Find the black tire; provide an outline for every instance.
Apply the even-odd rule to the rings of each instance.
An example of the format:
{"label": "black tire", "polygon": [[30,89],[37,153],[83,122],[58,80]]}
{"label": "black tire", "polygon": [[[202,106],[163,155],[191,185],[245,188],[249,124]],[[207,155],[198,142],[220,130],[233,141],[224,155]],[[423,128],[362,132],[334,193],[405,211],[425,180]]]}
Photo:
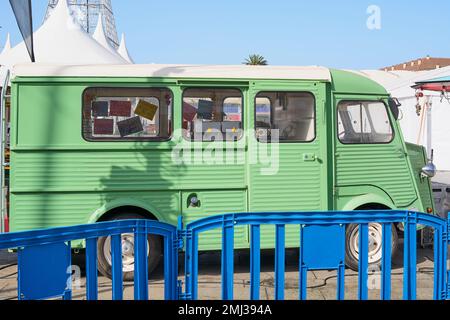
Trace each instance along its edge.
{"label": "black tire", "polygon": [[[160,262],[162,257],[162,240],[160,236],[153,235],[149,235],[148,238],[149,249],[148,270],[150,276],[152,272],[156,269]],[[111,241],[106,237],[102,237],[104,238],[99,238],[97,246],[98,252],[98,270],[102,275],[111,279],[112,275],[112,268],[107,256],[111,254],[107,254],[104,249],[106,241]],[[139,220],[144,219],[142,216],[135,214],[120,214],[106,221],[129,220]],[[125,272],[124,270],[123,275],[124,281],[134,281],[134,271]]]}
{"label": "black tire", "polygon": [[[351,247],[354,242],[354,236],[359,237],[359,225],[355,224],[347,226],[346,239],[346,263],[347,267],[354,271],[359,271],[359,253],[357,256],[354,252]],[[399,244],[399,238],[397,230],[393,224],[392,229],[392,259],[394,259],[398,252]],[[381,269],[381,258],[376,260],[368,263],[372,266],[376,266],[379,269]]]}

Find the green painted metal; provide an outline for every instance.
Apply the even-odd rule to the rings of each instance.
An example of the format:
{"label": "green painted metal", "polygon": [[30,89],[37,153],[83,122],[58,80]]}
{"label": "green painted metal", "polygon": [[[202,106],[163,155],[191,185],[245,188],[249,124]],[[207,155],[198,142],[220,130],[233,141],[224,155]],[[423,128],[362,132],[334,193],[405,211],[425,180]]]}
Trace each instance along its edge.
{"label": "green painted metal", "polygon": [[[407,148],[398,125],[394,120],[396,139],[389,145],[343,146],[337,140],[335,106],[341,99],[388,99],[388,93],[376,83],[359,75],[342,71],[332,70],[333,82],[290,80],[263,80],[144,78],[70,78],[47,77],[15,78],[12,84],[11,157],[12,166],[10,188],[11,230],[16,231],[93,223],[111,210],[122,206],[132,206],[144,209],[161,221],[176,225],[178,217],[182,215],[186,223],[211,215],[229,212],[278,212],[350,210],[369,203],[378,203],[393,209],[414,207],[423,212],[431,202],[430,185],[416,179],[422,159],[414,155],[408,160],[414,148]],[[238,160],[234,165],[177,165],[172,160],[172,149],[184,139],[176,133],[169,142],[88,142],[82,139],[82,93],[87,87],[166,87],[173,92],[174,113],[173,118],[174,132],[181,128],[182,90],[193,86],[230,87],[240,89],[244,97],[244,129],[254,128],[255,113],[254,100],[260,91],[308,91],[316,98],[316,139],[310,143],[279,143],[279,171],[273,175],[263,175],[260,170],[267,169],[267,164],[251,164],[250,154],[255,151],[259,143],[253,134],[246,135],[237,143],[229,142],[227,146],[235,147]],[[199,239],[201,249],[220,249],[222,242],[219,230],[206,233]],[[270,248],[275,246],[275,227],[261,227],[261,248]],[[248,227],[236,228],[235,248],[248,248],[250,234]],[[299,228],[288,226],[286,230],[286,246],[291,247],[299,246]],[[189,198],[196,194],[201,204],[197,207],[190,206]]]}

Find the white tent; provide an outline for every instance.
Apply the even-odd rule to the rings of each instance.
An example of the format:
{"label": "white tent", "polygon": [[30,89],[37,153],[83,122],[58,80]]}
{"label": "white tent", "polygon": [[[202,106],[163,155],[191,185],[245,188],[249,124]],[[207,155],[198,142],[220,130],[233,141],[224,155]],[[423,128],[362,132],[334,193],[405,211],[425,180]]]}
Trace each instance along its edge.
{"label": "white tent", "polygon": [[[426,145],[427,131],[423,126],[421,119],[417,114],[416,107],[418,103],[416,96],[416,89],[410,88],[418,82],[450,75],[450,67],[428,71],[415,72],[403,71],[386,71],[369,70],[358,72],[382,84],[394,97],[398,98],[402,105],[402,118],[401,120],[402,130],[407,141],[416,144]],[[432,103],[432,147],[435,152],[435,164],[440,172],[434,181],[450,184],[450,129],[449,125],[450,117],[450,102],[442,98],[439,92],[424,91],[424,95],[429,96]]]}
{"label": "white tent", "polygon": [[[42,63],[78,65],[87,64],[127,64],[128,62],[115,52],[111,52],[100,44],[84,31],[71,15],[66,1],[59,1],[57,7],[52,11],[51,15],[44,23],[34,34],[34,40],[36,61]],[[29,56],[24,41],[18,45],[0,56],[0,65],[10,67],[16,64],[30,62]]]}
{"label": "white tent", "polygon": [[113,48],[108,40],[104,30],[103,17],[104,16],[100,13],[98,17],[98,21],[97,24],[96,29],[93,35],[93,38],[107,50],[111,53],[115,55],[118,55],[117,51]]}
{"label": "white tent", "polygon": [[0,54],[0,60],[1,58],[1,57],[11,50],[10,35],[9,33],[8,33],[6,41],[4,46]]}
{"label": "white tent", "polygon": [[126,35],[122,34],[121,42],[119,48],[118,47],[118,52],[122,58],[123,58],[127,61],[132,64],[134,63],[133,59],[131,58],[127,48],[125,37],[125,36]]}
{"label": "white tent", "polygon": [[[2,57],[6,55],[11,49],[10,36],[8,33],[7,38],[7,39],[3,48],[0,54],[0,62],[2,58]],[[2,87],[4,83],[6,77],[7,69],[0,64],[0,87]]]}

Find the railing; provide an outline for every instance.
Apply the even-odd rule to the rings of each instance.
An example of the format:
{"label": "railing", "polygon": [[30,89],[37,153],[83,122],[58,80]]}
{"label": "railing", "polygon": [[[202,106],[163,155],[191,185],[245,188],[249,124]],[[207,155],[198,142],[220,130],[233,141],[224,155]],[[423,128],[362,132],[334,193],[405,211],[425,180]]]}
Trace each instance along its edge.
{"label": "railing", "polygon": [[233,300],[234,254],[234,229],[239,226],[250,226],[251,247],[250,288],[249,296],[251,300],[260,300],[260,245],[262,225],[274,225],[276,229],[275,268],[275,300],[283,300],[285,291],[285,232],[287,224],[300,226],[299,300],[307,299],[307,271],[334,270],[338,271],[337,300],[345,299],[345,261],[346,227],[351,224],[358,224],[360,228],[359,249],[360,256],[359,263],[358,299],[368,300],[369,246],[369,223],[381,223],[383,227],[381,282],[381,300],[391,300],[391,266],[392,224],[403,223],[405,228],[404,245],[404,281],[403,296],[405,300],[415,300],[417,292],[417,229],[419,225],[434,228],[435,235],[434,258],[434,300],[443,300],[448,298],[447,274],[448,223],[444,219],[421,213],[400,211],[360,211],[354,212],[288,213],[231,214],[222,216],[216,216],[191,223],[186,228],[186,292],[184,296],[187,299],[198,300],[198,243],[199,235],[207,231],[219,228],[222,229],[222,300]]}
{"label": "railing", "polygon": [[[86,299],[98,300],[97,242],[100,237],[111,237],[112,275],[112,300],[123,300],[121,234],[134,234],[135,269],[134,276],[134,297],[138,300],[147,300],[149,296],[148,265],[148,234],[164,237],[164,270],[165,300],[198,300],[198,254],[199,236],[205,232],[218,228],[222,230],[221,285],[222,300],[234,300],[234,232],[236,227],[248,226],[250,233],[250,277],[249,299],[260,300],[261,240],[261,227],[267,225],[275,226],[276,245],[275,252],[275,299],[282,301],[285,297],[286,225],[298,225],[300,230],[299,283],[299,300],[307,299],[307,272],[321,270],[334,270],[338,272],[336,298],[342,301],[345,297],[345,282],[346,230],[348,225],[360,225],[359,250],[358,299],[368,300],[369,252],[369,224],[374,223],[382,224],[381,300],[391,300],[392,269],[391,250],[393,224],[403,224],[405,232],[404,239],[404,250],[403,299],[415,301],[417,294],[417,231],[419,225],[434,229],[434,300],[450,299],[449,275],[447,269],[449,234],[449,223],[441,218],[421,213],[401,211],[360,211],[356,212],[282,213],[246,213],[215,216],[190,223],[184,229],[181,224],[177,227],[163,223],[143,220],[119,221],[72,227],[0,235],[0,249],[18,249],[18,282],[19,300],[49,299],[57,297],[72,299],[71,276],[67,272],[71,266],[71,241],[86,240]],[[185,284],[178,282],[178,251],[185,246]]]}
{"label": "railing", "polygon": [[123,300],[122,234],[134,234],[135,256],[134,289],[134,296],[136,300],[145,300],[149,299],[148,270],[148,235],[157,235],[164,238],[164,253],[165,300],[174,300],[178,298],[177,278],[178,274],[178,260],[177,231],[176,227],[166,224],[153,221],[140,220],[136,221],[131,220],[102,223],[90,225],[0,235],[0,249],[18,249],[18,297],[22,300],[40,300],[61,297],[67,300],[72,299],[71,252],[71,241],[86,240],[86,300],[98,300],[97,242],[100,237],[111,237],[112,283],[112,300]]}

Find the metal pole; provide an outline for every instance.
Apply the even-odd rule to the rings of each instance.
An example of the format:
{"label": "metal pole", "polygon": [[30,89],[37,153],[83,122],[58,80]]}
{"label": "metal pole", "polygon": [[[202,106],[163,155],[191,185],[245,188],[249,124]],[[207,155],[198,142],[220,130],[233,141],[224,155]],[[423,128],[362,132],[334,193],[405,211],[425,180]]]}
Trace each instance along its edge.
{"label": "metal pole", "polygon": [[431,160],[433,155],[432,154],[433,147],[432,132],[433,119],[432,118],[432,105],[433,107],[432,97],[428,96],[426,101],[427,111],[427,149],[428,159]]}
{"label": "metal pole", "polygon": [[0,184],[1,182],[0,191],[0,216],[1,220],[0,225],[0,232],[3,233],[5,232],[5,221],[6,215],[5,208],[6,210],[5,187],[5,151],[6,141],[5,132],[6,134],[5,126],[6,120],[5,116],[6,112],[5,113],[7,95],[7,91],[9,84],[10,72],[11,71],[7,70],[6,77],[1,91],[0,108],[0,159],[1,163],[0,168]]}
{"label": "metal pole", "polygon": [[87,0],[86,3],[86,11],[87,25],[86,23],[87,27],[87,32],[89,35],[90,31],[90,20],[89,13],[90,15],[89,8],[89,0]]}

